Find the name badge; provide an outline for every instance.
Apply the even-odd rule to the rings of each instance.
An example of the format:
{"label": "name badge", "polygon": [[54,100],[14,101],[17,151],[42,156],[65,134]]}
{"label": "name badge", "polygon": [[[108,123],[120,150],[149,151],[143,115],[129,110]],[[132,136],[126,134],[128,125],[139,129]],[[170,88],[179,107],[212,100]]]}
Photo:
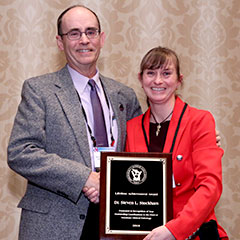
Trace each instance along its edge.
{"label": "name badge", "polygon": [[115,148],[113,147],[93,147],[93,151],[94,165],[95,169],[100,169],[101,157],[101,152],[114,152],[115,150]]}

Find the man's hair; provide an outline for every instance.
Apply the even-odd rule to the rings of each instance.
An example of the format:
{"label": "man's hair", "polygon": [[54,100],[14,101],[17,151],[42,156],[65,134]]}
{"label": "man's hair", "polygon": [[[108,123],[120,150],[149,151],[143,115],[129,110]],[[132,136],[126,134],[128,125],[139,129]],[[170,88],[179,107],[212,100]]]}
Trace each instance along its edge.
{"label": "man's hair", "polygon": [[98,24],[99,32],[101,32],[101,27],[99,19],[96,13],[87,7],[86,7],[83,5],[75,5],[71,6],[62,12],[58,18],[57,23],[58,36],[59,34],[60,36],[64,33],[62,33],[62,19],[65,14],[70,10],[74,8],[79,7],[84,8],[88,10],[92,13],[93,13],[97,20]]}

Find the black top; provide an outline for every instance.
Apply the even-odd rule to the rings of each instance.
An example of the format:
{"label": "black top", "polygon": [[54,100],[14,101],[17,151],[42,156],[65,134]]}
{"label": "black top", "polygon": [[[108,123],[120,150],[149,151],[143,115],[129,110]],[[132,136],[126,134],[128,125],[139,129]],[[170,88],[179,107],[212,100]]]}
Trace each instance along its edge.
{"label": "black top", "polygon": [[161,124],[161,128],[158,136],[156,136],[156,133],[158,124],[156,123],[151,123],[150,121],[149,136],[150,142],[149,147],[149,151],[152,152],[163,152],[164,147],[166,138],[169,125],[170,121],[166,121],[162,123]]}

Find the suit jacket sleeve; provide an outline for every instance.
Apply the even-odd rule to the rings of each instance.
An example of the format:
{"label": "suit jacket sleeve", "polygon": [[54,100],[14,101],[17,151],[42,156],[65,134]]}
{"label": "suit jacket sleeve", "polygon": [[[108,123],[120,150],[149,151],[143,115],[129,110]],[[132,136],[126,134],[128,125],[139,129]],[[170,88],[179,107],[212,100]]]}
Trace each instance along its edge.
{"label": "suit jacket sleeve", "polygon": [[[66,112],[63,111],[63,107],[55,93],[47,83],[39,84],[43,79],[40,77],[24,81],[22,92],[22,99],[18,109],[8,147],[8,164],[12,169],[24,177],[30,182],[42,188],[65,197],[74,202],[78,201],[82,189],[89,175],[91,169],[85,165],[85,161],[79,151],[79,147],[76,143],[76,138],[66,117]],[[73,108],[68,111],[77,111]],[[78,105],[80,106],[79,102],[75,101]],[[74,106],[74,97],[72,103]],[[73,90],[73,95],[76,93]],[[49,79],[48,76],[45,80]]]}

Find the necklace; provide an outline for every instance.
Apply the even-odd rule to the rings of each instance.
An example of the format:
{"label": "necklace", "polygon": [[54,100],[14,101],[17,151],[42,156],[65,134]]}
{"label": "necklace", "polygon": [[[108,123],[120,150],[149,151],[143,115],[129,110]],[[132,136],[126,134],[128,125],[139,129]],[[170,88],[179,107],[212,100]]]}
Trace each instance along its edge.
{"label": "necklace", "polygon": [[161,122],[158,123],[155,117],[151,111],[151,113],[157,125],[156,136],[158,136],[161,128],[161,124],[163,123],[172,115],[173,111],[173,109],[168,116]]}

